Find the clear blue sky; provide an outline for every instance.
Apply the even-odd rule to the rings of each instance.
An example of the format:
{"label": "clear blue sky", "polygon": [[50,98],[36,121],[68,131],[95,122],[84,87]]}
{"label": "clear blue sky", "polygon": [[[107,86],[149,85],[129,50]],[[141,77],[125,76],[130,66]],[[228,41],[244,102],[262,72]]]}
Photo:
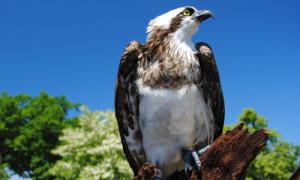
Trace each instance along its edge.
{"label": "clear blue sky", "polygon": [[120,58],[127,43],[133,40],[137,40],[144,43],[146,39],[146,28],[149,21],[155,17],[177,7],[192,5],[199,9],[209,9],[215,14],[215,21],[209,19],[201,24],[199,30],[192,40],[195,42],[204,41],[211,45],[214,51],[218,65],[225,98],[226,112],[225,124],[233,124],[243,108],[251,107],[255,109],[259,114],[268,118],[270,128],[275,128],[284,136],[287,141],[300,144],[299,130],[300,124],[299,114],[300,110],[300,12],[300,1],[263,1],[253,0],[248,2],[237,0],[223,1],[161,0],[144,1],[138,0],[106,1],[94,0],[90,1],[40,0],[15,1],[1,0],[0,5],[0,92],[6,91],[13,95],[25,93],[35,96],[42,90],[54,96],[59,95],[64,95],[72,102],[80,102],[88,106],[93,110],[99,110],[113,109],[114,85]]}

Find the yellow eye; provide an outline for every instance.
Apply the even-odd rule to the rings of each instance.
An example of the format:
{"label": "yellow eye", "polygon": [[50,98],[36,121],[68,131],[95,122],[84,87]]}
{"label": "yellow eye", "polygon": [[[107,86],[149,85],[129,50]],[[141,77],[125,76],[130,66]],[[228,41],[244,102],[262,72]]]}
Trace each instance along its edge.
{"label": "yellow eye", "polygon": [[186,9],[185,11],[184,9],[183,15],[188,16],[190,16],[190,11]]}

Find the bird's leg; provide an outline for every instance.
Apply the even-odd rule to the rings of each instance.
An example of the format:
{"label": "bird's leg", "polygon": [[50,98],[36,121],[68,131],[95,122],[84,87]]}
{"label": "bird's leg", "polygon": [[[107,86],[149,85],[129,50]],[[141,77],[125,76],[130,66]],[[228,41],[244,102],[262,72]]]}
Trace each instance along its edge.
{"label": "bird's leg", "polygon": [[[156,167],[156,172],[159,168],[159,162],[157,159],[155,163]],[[161,173],[160,171],[158,175],[157,175],[155,180],[161,180]]]}
{"label": "bird's leg", "polygon": [[200,172],[201,166],[201,162],[199,158],[199,156],[203,154],[209,149],[210,145],[209,145],[198,151],[187,150],[183,150],[183,155],[185,162],[185,174],[187,179],[189,179],[192,171],[192,163],[195,163],[197,170],[198,175],[201,176],[201,170]]}
{"label": "bird's leg", "polygon": [[185,175],[188,180],[190,176],[192,171],[192,153],[196,151],[188,150],[183,150],[183,158],[185,161]]}

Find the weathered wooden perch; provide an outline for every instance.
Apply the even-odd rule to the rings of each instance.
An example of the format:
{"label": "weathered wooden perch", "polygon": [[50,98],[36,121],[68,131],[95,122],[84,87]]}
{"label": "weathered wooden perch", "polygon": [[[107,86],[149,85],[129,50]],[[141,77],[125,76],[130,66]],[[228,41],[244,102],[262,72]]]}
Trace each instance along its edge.
{"label": "weathered wooden perch", "polygon": [[[201,173],[202,179],[210,180],[211,179],[228,179],[232,180],[239,179],[245,179],[247,169],[250,164],[255,158],[260,150],[266,143],[268,139],[269,135],[267,131],[263,129],[256,130],[256,131],[250,134],[248,132],[248,128],[242,129],[245,123],[241,123],[232,130],[227,132],[219,137],[208,150],[205,154],[203,154],[200,158],[202,164],[201,169],[202,175]],[[155,164],[151,163],[145,163],[138,173],[138,175],[132,179],[135,180],[154,180],[157,175],[158,175],[159,171],[156,171]],[[173,175],[170,179],[175,180],[182,180],[185,178],[183,170]],[[196,171],[193,169],[193,173],[190,179],[201,179],[201,178],[197,178]]]}

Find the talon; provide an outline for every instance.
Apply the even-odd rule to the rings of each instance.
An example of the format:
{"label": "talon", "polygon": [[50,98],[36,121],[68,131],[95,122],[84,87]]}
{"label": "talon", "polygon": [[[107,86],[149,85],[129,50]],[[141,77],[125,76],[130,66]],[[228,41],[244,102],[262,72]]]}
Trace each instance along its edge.
{"label": "talon", "polygon": [[155,180],[161,180],[161,173],[159,172],[160,173],[156,176]]}
{"label": "talon", "polygon": [[195,164],[197,168],[197,172],[200,172],[201,164],[201,162],[198,155],[196,151],[195,150],[192,154],[193,158],[194,158]]}
{"label": "talon", "polygon": [[192,172],[192,164],[195,163],[198,176],[199,177],[201,177],[201,162],[199,158],[199,156],[205,153],[210,147],[210,145],[209,145],[198,151],[187,150],[183,150],[182,154],[182,158],[184,159],[186,164],[185,165],[185,175],[187,179],[189,179]]}
{"label": "talon", "polygon": [[197,152],[197,153],[199,156],[205,153],[210,147],[210,145],[207,145],[207,146]]}

